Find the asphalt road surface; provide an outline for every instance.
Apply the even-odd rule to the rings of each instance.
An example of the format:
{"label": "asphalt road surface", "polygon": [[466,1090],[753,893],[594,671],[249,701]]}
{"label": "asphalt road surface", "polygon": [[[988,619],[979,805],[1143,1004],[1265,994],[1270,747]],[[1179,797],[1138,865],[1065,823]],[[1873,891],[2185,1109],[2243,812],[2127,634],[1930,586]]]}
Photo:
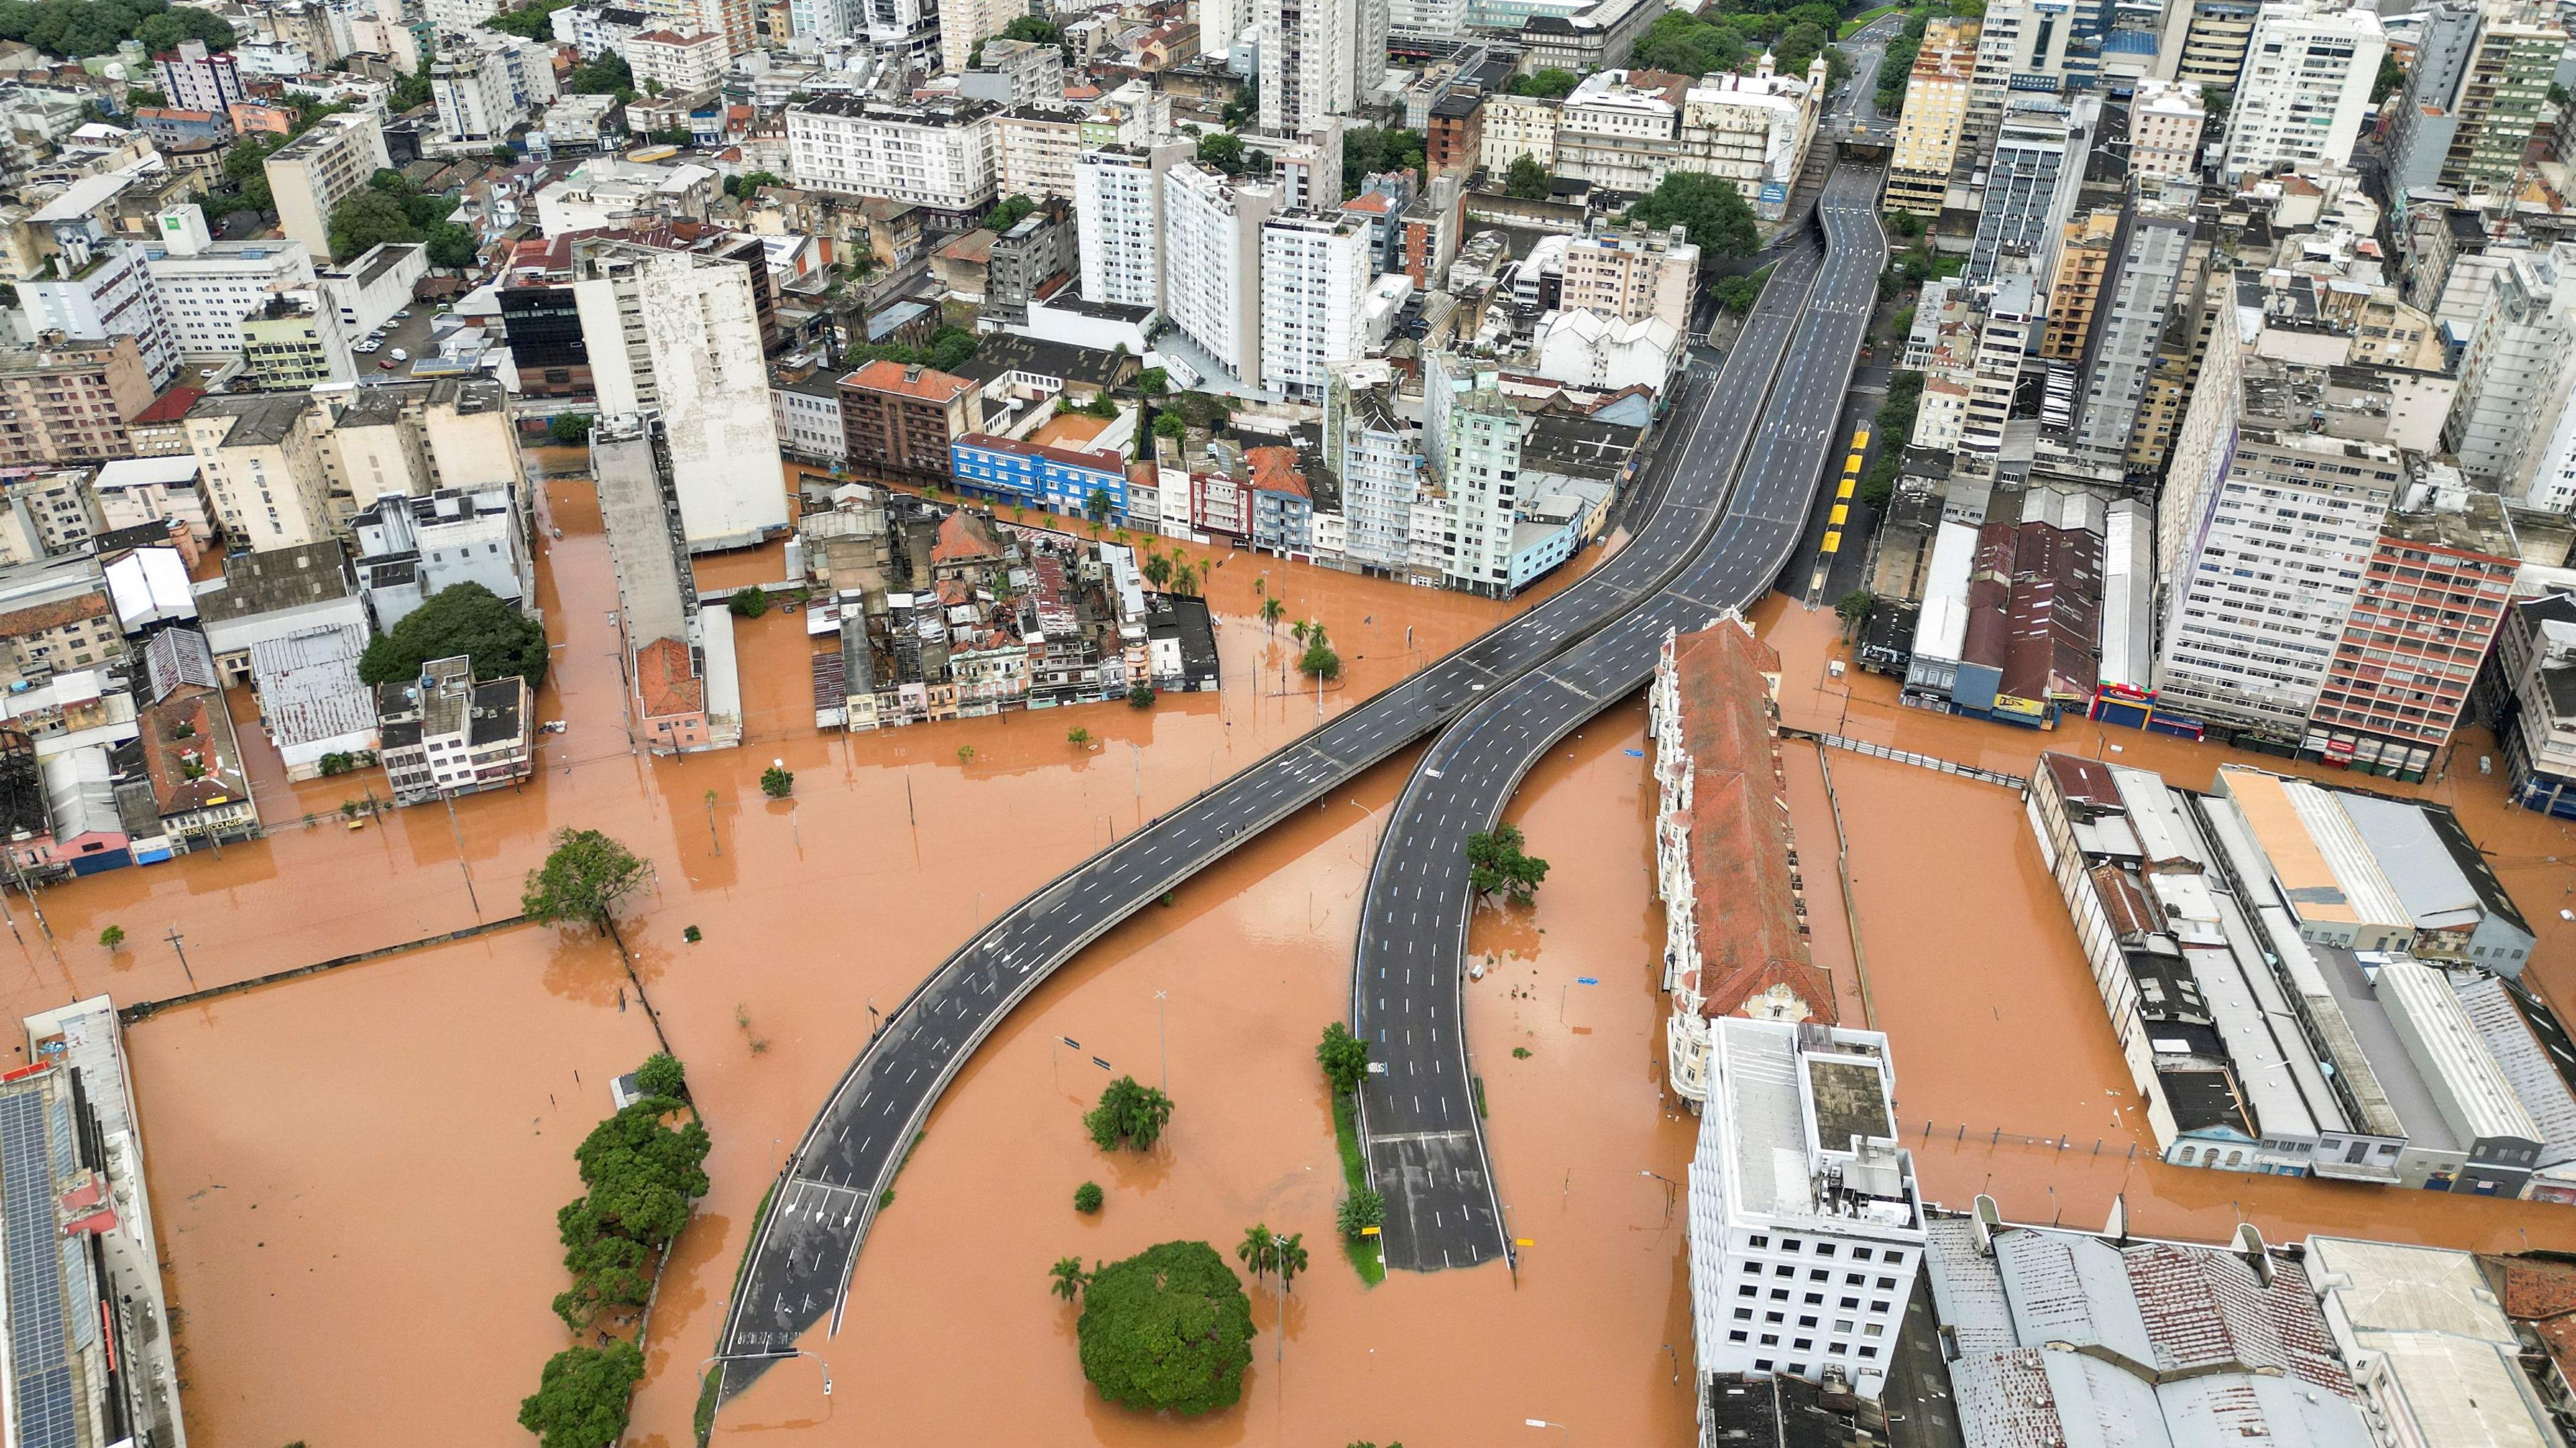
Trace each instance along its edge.
{"label": "asphalt road surface", "polygon": [[[1644,482],[1657,503],[1631,540],[1580,582],[1177,808],[1023,900],[983,929],[931,974],[876,1030],[787,1161],[757,1234],[720,1345],[726,1398],[751,1382],[828,1313],[837,1326],[854,1260],[878,1203],[946,1083],[1013,1007],[1086,944],[1243,842],[1456,718],[1481,698],[1622,617],[1665,584],[1715,530],[1733,455],[1713,457],[1701,430],[1733,424],[1739,447],[1763,386],[1803,312],[1777,298],[1806,298],[1822,260],[1812,242],[1783,254],[1762,299],[1774,319],[1767,343],[1741,339],[1717,380],[1703,360],[1692,363]],[[1748,401],[1734,381],[1761,369]]]}
{"label": "asphalt road surface", "polygon": [[[1356,1032],[1372,1045],[1372,1067],[1361,1094],[1361,1124],[1372,1184],[1387,1200],[1381,1244],[1388,1266],[1427,1271],[1478,1264],[1506,1254],[1509,1234],[1487,1156],[1459,1011],[1471,898],[1464,845],[1469,834],[1492,829],[1524,774],[1552,744],[1647,682],[1668,633],[1698,629],[1765,594],[1793,552],[1830,460],[1842,457],[1841,406],[1888,254],[1878,219],[1879,171],[1843,164],[1830,177],[1816,208],[1827,250],[1812,289],[1770,284],[1732,359],[1717,402],[1693,422],[1685,473],[1726,499],[1718,528],[1655,596],[1509,685],[1492,689],[1426,752],[1390,814],[1373,865],[1356,953],[1353,1006]],[[1776,353],[1783,330],[1792,337],[1773,386],[1735,380],[1744,359]],[[1756,409],[1760,418],[1733,489],[1727,475]],[[1772,368],[1757,359],[1748,369],[1769,378]]]}

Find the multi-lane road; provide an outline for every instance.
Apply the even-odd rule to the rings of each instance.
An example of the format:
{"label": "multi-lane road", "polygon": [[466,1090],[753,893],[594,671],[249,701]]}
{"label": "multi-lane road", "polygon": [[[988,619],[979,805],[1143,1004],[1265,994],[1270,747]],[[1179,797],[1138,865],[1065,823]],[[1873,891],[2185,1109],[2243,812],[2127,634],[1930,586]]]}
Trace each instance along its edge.
{"label": "multi-lane road", "polygon": [[[1646,682],[1667,631],[1696,629],[1764,594],[1794,549],[1835,443],[1841,403],[1888,254],[1878,219],[1879,172],[1845,165],[1831,175],[1816,209],[1826,242],[1821,271],[1776,272],[1730,361],[1720,404],[1697,422],[1685,468],[1725,501],[1717,529],[1669,582],[1641,604],[1511,684],[1489,691],[1425,753],[1389,816],[1373,863],[1356,951],[1353,998],[1354,1030],[1372,1045],[1373,1067],[1361,1093],[1361,1118],[1372,1184],[1388,1202],[1381,1247],[1390,1266],[1422,1270],[1479,1264],[1505,1252],[1508,1236],[1476,1112],[1459,1008],[1471,898],[1464,847],[1468,834],[1492,829],[1522,777],[1551,744]],[[1781,338],[1792,338],[1773,378]],[[1727,487],[1741,453],[1741,481]],[[1743,442],[1759,411],[1749,454]]]}
{"label": "multi-lane road", "polygon": [[[943,1088],[989,1032],[1052,972],[1098,936],[1253,836],[1452,720],[1480,699],[1620,618],[1696,556],[1716,525],[1729,458],[1715,458],[1699,440],[1702,428],[1748,427],[1752,404],[1738,396],[1733,376],[1784,349],[1797,318],[1793,310],[1766,343],[1739,343],[1725,377],[1712,381],[1704,363],[1693,363],[1646,484],[1657,501],[1629,543],[1568,589],[1191,800],[1042,888],[976,933],[885,1020],[835,1089],[785,1164],[724,1324],[724,1396],[737,1392],[827,1314],[838,1320],[852,1264],[882,1195]],[[1811,245],[1791,249],[1774,272],[1771,289],[1808,293],[1819,261]]]}

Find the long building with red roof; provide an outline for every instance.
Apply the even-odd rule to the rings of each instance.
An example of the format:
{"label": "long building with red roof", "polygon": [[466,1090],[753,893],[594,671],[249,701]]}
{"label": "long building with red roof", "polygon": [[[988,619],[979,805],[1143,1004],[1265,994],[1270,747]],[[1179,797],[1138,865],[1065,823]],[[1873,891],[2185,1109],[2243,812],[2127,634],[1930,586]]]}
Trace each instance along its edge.
{"label": "long building with red roof", "polygon": [[1780,668],[1778,653],[1756,639],[1740,615],[1731,615],[1706,629],[1666,639],[1649,696],[1659,803],[1656,830],[1657,886],[1667,908],[1663,984],[1672,999],[1667,1029],[1668,1080],[1696,1110],[1709,1089],[1712,1019],[1733,1016],[1792,1022],[1838,1023],[1838,1007],[1831,975],[1811,960],[1800,870],[1779,757],[1774,703]]}

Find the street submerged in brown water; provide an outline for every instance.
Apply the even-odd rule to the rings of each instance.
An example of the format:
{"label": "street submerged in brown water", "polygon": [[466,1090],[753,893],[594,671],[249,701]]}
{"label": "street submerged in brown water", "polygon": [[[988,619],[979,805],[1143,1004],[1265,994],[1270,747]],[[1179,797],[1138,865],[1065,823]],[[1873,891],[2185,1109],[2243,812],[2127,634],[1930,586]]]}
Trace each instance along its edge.
{"label": "street submerged in brown water", "polygon": [[[1642,706],[1618,703],[1532,773],[1510,812],[1554,868],[1534,910],[1483,917],[1467,1021],[1521,1268],[1396,1277],[1367,1290],[1330,1246],[1338,1163],[1312,1041],[1347,1005],[1354,905],[1404,758],[1247,848],[1090,948],[997,1031],[940,1105],[858,1262],[847,1320],[805,1343],[829,1364],[786,1363],[724,1411],[719,1439],[855,1442],[1511,1443],[1544,1417],[1597,1442],[1684,1442],[1692,1419],[1680,1202],[1695,1126],[1663,1098]],[[248,731],[269,841],[44,891],[51,945],[15,900],[17,968],[0,967],[20,1014],[104,989],[126,1005],[504,918],[555,827],[599,827],[654,860],[660,881],[629,931],[639,977],[713,1130],[712,1185],[663,1279],[631,1443],[679,1448],[760,1197],[869,1026],[978,923],[1101,844],[1311,726],[1319,706],[1255,616],[1254,577],[1330,629],[1348,670],[1320,707],[1341,709],[1505,616],[1499,604],[1236,555],[1209,576],[1226,675],[1223,695],[990,718],[844,738],[812,729],[801,618],[776,614],[742,629],[745,748],[669,761],[629,752],[604,604],[615,589],[586,483],[558,478],[545,491],[556,540],[539,569],[556,664],[539,711],[570,721],[527,788],[341,827],[346,778],[292,785]],[[520,927],[157,1015],[130,1032],[156,1214],[167,1237],[192,1437],[207,1445],[522,1441],[514,1409],[566,1335],[546,1304],[563,1285],[552,1215],[578,1188],[570,1151],[610,1105],[605,1082],[654,1047],[654,1026],[608,945]],[[2127,1155],[2144,1136],[2102,1013],[2014,796],[2000,787],[1785,745],[1820,957],[1895,1043],[1898,1091],[1928,1195],[1957,1205],[1986,1189],[2018,1218],[2096,1224],[2119,1192],[2142,1230],[2215,1237],[2242,1214],[2276,1237],[2335,1230],[2465,1246],[2576,1246],[2576,1214],[2557,1208],[2172,1169]],[[1136,1418],[1089,1393],[1044,1270],[1059,1255],[1110,1258],[1174,1236],[1228,1243],[1256,1220],[1322,1249],[1288,1301],[1257,1288],[1255,1362],[1241,1406],[1195,1423]],[[1771,600],[1759,620],[1786,660],[1785,719],[2020,774],[2042,748],[2101,749],[2200,787],[2227,752],[2080,723],[2050,736],[1897,709],[1890,680],[1825,677],[1834,619]],[[2431,793],[2456,806],[2542,934],[2534,980],[2570,998],[2569,839],[2560,824],[2507,808],[2470,761]],[[1100,1086],[1094,1054],[1177,1099],[1173,1129],[1151,1156],[1103,1158],[1075,1119]],[[777,548],[705,561],[707,587],[772,580],[783,569]],[[1850,840],[1857,957],[1831,869],[1836,808]],[[764,800],[755,779],[774,758],[799,775],[793,803]],[[1082,1180],[1108,1189],[1097,1218],[1070,1208]]]}

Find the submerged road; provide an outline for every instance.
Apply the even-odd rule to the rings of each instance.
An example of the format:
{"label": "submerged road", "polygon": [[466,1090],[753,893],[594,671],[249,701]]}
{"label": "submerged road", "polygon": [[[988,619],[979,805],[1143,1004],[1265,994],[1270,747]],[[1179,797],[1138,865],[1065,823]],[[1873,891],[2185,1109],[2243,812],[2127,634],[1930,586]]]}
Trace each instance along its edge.
{"label": "submerged road", "polygon": [[976,933],[882,1023],[789,1157],[752,1244],[717,1350],[726,1358],[720,1400],[744,1388],[828,1313],[837,1327],[855,1258],[884,1192],[947,1082],[1013,1007],[1092,940],[1255,835],[1458,717],[1488,693],[1564,652],[1639,606],[1696,556],[1715,529],[1753,421],[1802,317],[1822,259],[1811,241],[1782,255],[1749,323],[1718,377],[1694,361],[1660,434],[1643,483],[1652,506],[1626,546],[1566,590],[1199,795],[1040,889]]}
{"label": "submerged road", "polygon": [[[1372,1185],[1387,1199],[1381,1246],[1388,1266],[1423,1271],[1474,1265],[1508,1253],[1509,1237],[1476,1109],[1461,1014],[1466,939],[1472,903],[1464,845],[1469,834],[1493,829],[1522,777],[1554,743],[1648,681],[1668,632],[1695,630],[1765,594],[1795,547],[1831,458],[1841,457],[1838,416],[1888,253],[1877,215],[1880,172],[1845,164],[1832,173],[1817,206],[1827,252],[1814,287],[1795,291],[1794,339],[1718,527],[1682,570],[1650,599],[1512,683],[1488,692],[1426,752],[1390,814],[1374,860],[1355,954],[1353,1029],[1371,1044],[1372,1068],[1361,1092],[1361,1126]],[[1774,281],[1761,309],[1792,296]],[[1695,435],[1718,447],[1716,423]],[[1746,342],[1766,324],[1758,310]]]}

